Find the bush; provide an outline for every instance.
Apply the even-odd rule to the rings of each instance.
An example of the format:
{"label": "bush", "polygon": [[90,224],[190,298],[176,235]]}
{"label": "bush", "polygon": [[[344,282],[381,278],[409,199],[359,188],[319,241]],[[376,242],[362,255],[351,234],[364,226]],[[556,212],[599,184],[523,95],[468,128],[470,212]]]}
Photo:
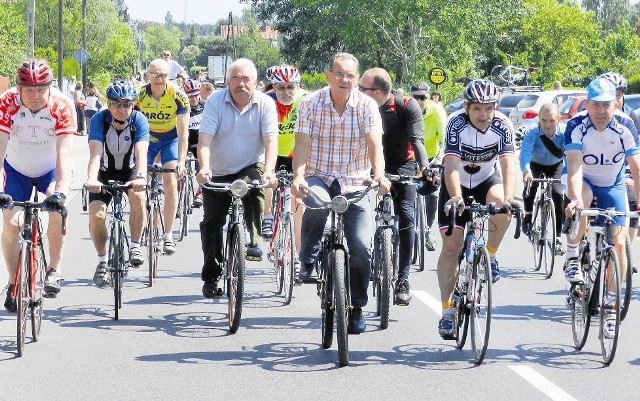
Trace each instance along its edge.
{"label": "bush", "polygon": [[319,89],[327,85],[326,79],[324,73],[316,73],[312,74],[304,73],[301,76],[301,86],[308,90],[313,91]]}

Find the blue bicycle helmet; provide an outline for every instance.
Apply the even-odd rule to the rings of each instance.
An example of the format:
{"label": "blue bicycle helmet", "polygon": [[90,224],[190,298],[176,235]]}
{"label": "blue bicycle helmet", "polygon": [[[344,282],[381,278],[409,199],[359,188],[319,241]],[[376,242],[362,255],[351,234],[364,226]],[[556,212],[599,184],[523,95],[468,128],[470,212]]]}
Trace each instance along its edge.
{"label": "blue bicycle helmet", "polygon": [[121,100],[130,100],[132,101],[136,99],[138,95],[136,88],[130,83],[123,81],[113,83],[106,89],[106,95],[108,99],[120,101]]}

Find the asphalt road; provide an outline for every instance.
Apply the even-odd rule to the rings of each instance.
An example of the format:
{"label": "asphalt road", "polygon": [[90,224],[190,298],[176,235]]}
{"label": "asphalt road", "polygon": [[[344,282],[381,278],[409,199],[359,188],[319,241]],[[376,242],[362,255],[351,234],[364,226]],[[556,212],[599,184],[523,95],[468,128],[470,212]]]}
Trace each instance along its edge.
{"label": "asphalt road", "polygon": [[[177,254],[160,257],[159,278],[152,288],[146,286],[146,266],[131,271],[125,285],[120,320],[113,321],[113,291],[96,288],[91,282],[97,259],[88,235],[88,216],[81,212],[80,196],[71,197],[68,239],[63,265],[64,285],[58,298],[46,301],[41,340],[33,344],[28,337],[24,357],[16,357],[15,316],[0,310],[0,400],[24,398],[59,400],[235,399],[260,400],[277,398],[303,400],[348,398],[354,400],[393,398],[412,400],[476,399],[481,400],[588,400],[600,397],[618,400],[636,399],[640,387],[636,378],[640,371],[640,348],[634,343],[640,328],[639,291],[636,283],[629,315],[622,325],[617,356],[610,367],[603,366],[595,323],[583,351],[573,348],[569,310],[564,306],[565,282],[558,267],[550,281],[532,270],[532,247],[523,239],[515,241],[511,229],[498,253],[503,277],[494,287],[493,315],[489,348],[483,365],[474,367],[470,347],[457,351],[454,342],[441,340],[436,330],[440,309],[435,268],[438,252],[429,253],[425,272],[411,271],[413,302],[407,307],[392,306],[390,328],[380,331],[373,296],[364,311],[368,326],[364,334],[349,337],[351,366],[339,369],[336,345],[327,351],[321,347],[319,302],[314,285],[295,286],[292,304],[284,307],[283,298],[276,295],[274,273],[267,261],[248,263],[243,320],[237,334],[228,334],[226,298],[204,300],[199,275],[202,259],[197,222],[202,213],[196,210],[189,235],[179,244]],[[76,137],[74,190],[83,183],[86,164],[86,138]]]}

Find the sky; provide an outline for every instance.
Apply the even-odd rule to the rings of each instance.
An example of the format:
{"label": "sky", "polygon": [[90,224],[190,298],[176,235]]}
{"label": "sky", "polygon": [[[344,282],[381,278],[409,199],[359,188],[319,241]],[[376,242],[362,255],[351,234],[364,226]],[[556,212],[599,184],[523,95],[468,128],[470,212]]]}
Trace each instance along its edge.
{"label": "sky", "polygon": [[227,18],[230,11],[236,16],[240,16],[243,9],[248,8],[248,4],[240,4],[239,0],[125,0],[130,16],[134,19],[160,22],[164,22],[166,14],[169,10],[176,22],[181,22],[185,20],[185,2],[186,4],[186,19],[187,23],[213,24],[221,18]]}

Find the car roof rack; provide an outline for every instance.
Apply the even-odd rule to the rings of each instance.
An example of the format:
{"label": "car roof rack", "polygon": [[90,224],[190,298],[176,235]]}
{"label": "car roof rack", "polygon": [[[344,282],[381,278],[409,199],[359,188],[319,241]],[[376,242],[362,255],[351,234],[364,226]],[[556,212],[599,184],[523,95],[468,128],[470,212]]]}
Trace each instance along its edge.
{"label": "car roof rack", "polygon": [[541,92],[545,90],[542,87],[538,86],[533,86],[529,85],[531,86],[514,86],[502,87],[498,87],[499,91],[504,92],[509,92],[513,93],[520,92],[533,92],[537,91]]}

